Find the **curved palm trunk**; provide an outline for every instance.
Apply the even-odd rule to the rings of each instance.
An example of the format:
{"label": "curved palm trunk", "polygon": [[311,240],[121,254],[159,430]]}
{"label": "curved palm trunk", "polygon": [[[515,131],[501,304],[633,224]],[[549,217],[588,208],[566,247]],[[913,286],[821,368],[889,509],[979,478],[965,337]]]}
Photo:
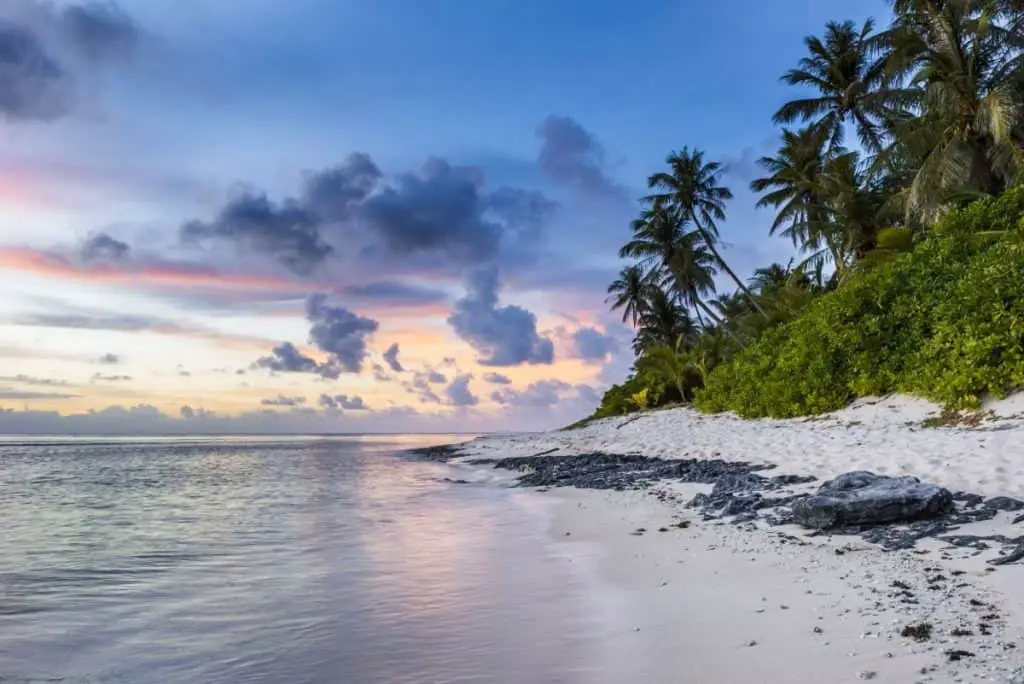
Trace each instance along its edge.
{"label": "curved palm trunk", "polygon": [[715,314],[711,308],[693,292],[693,299],[698,308],[698,312],[703,309],[707,316],[713,320],[723,332],[725,332],[741,348],[745,350],[746,346],[740,338],[724,323],[722,319]]}
{"label": "curved palm trunk", "polygon": [[766,321],[769,319],[768,315],[754,295],[729,266],[721,256],[714,244],[713,237],[706,232],[703,228],[698,228],[703,238],[706,245],[716,260],[734,281],[739,289],[747,298],[754,307]]}

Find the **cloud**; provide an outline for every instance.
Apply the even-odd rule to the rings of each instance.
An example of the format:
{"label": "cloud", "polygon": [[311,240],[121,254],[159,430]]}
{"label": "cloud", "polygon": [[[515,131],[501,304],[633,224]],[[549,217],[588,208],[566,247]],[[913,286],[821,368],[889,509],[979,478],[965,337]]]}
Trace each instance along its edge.
{"label": "cloud", "polygon": [[479,403],[479,398],[472,393],[469,388],[469,383],[473,378],[473,374],[460,374],[454,378],[452,382],[444,389],[444,393],[449,398],[451,405],[459,407],[474,406]]}
{"label": "cloud", "polygon": [[46,392],[19,390],[7,388],[0,388],[0,400],[63,400],[68,399],[77,398],[81,395],[56,392]]}
{"label": "cloud", "polygon": [[391,369],[393,371],[398,372],[402,372],[403,368],[398,358],[399,350],[399,343],[393,343],[382,355],[382,357]]}
{"label": "cloud", "polygon": [[551,178],[572,188],[583,195],[600,199],[625,199],[625,190],[609,178],[606,172],[605,151],[592,134],[575,120],[569,117],[550,115],[538,126],[537,135],[543,140],[538,161],[543,172]]}
{"label": "cloud", "polygon": [[345,394],[341,394],[332,396],[327,394],[321,394],[319,398],[320,405],[326,410],[369,410],[361,396],[349,396]]}
{"label": "cloud", "polygon": [[126,60],[133,53],[138,37],[136,26],[129,16],[114,2],[92,2],[68,5],[58,13],[53,6],[29,0],[6,0],[0,10],[0,113],[11,121],[52,121],[70,114],[81,81],[94,77],[92,68]]}
{"label": "cloud", "polygon": [[387,374],[383,366],[373,363],[372,366],[372,373],[375,380],[381,382],[390,382],[394,380],[394,378]]}
{"label": "cloud", "polygon": [[415,372],[411,381],[403,382],[402,385],[406,391],[417,395],[422,403],[442,403],[441,398],[434,391],[430,385],[440,385],[448,382],[447,375],[432,369],[427,369],[420,372]]}
{"label": "cloud", "polygon": [[424,374],[428,383],[435,384],[443,384],[447,382],[447,378],[444,374],[434,370],[430,370]]}
{"label": "cloud", "polygon": [[0,17],[0,111],[11,121],[28,120],[50,121],[65,115],[70,108],[72,93],[69,79],[65,71],[46,50],[38,36],[28,27],[7,21]]}
{"label": "cloud", "polygon": [[90,235],[83,243],[81,249],[81,260],[87,264],[96,261],[104,261],[117,262],[127,257],[130,251],[130,246],[126,243],[112,237],[106,233],[101,232]]}
{"label": "cloud", "polygon": [[102,365],[112,365],[117,364],[121,362],[121,358],[119,355],[112,353],[105,353],[98,358],[96,362]]}
{"label": "cloud", "polygon": [[536,240],[538,226],[554,208],[554,204],[535,191],[500,189],[494,194],[487,193],[484,186],[484,175],[479,169],[454,166],[442,159],[430,158],[419,172],[402,174],[390,185],[368,199],[361,208],[360,217],[391,255],[405,256],[421,253],[439,254],[459,264],[479,264],[496,258],[504,245],[514,250],[522,239]]}
{"label": "cloud", "polygon": [[352,154],[340,165],[317,172],[308,177],[304,189],[304,202],[311,212],[324,220],[336,222],[347,220],[352,217],[362,203],[376,188],[383,175],[381,171],[367,153],[356,152]]}
{"label": "cloud", "polygon": [[359,373],[368,354],[367,339],[380,327],[377,321],[357,315],[342,307],[327,305],[327,295],[320,293],[308,295],[306,302],[306,318],[312,324],[309,333],[309,341],[327,355],[326,361],[320,362],[302,353],[291,342],[283,342],[273,348],[270,355],[257,359],[253,366],[281,372],[316,373],[327,379],[336,379],[344,372]]}
{"label": "cloud", "polygon": [[321,365],[314,359],[303,354],[290,342],[283,342],[273,348],[270,355],[257,359],[254,366],[268,369],[277,372],[312,373],[321,372]]}
{"label": "cloud", "polygon": [[290,396],[278,395],[277,397],[268,399],[262,399],[260,403],[264,406],[287,407],[294,407],[302,405],[306,402],[306,397],[302,396]]}
{"label": "cloud", "polygon": [[560,393],[572,389],[572,385],[556,379],[542,380],[531,384],[523,391],[517,391],[510,388],[504,388],[491,394],[491,398],[497,403],[504,405],[542,407],[552,406],[558,403],[560,399]]}
{"label": "cloud", "polygon": [[36,377],[22,374],[11,376],[0,376],[0,381],[5,382],[13,382],[27,385],[42,386],[65,386],[69,384],[66,380]]}
{"label": "cloud", "polygon": [[502,374],[494,372],[484,374],[483,379],[488,383],[500,385],[507,385],[512,383],[511,379]]}
{"label": "cloud", "polygon": [[198,243],[213,239],[233,242],[242,249],[272,256],[286,268],[299,275],[309,275],[334,249],[324,242],[319,232],[320,218],[298,203],[291,199],[280,205],[273,203],[265,194],[246,191],[230,200],[211,222],[190,221],[181,228],[180,237],[185,244]]}
{"label": "cloud", "polygon": [[65,8],[62,14],[64,27],[70,41],[85,58],[96,62],[128,59],[134,53],[139,37],[138,29],[130,16],[115,3],[95,1],[80,5],[72,5]]}
{"label": "cloud", "polygon": [[[385,263],[443,256],[448,264],[478,264],[494,260],[502,252],[519,259],[537,249],[546,221],[557,206],[540,193],[516,188],[502,188],[489,192],[481,169],[454,166],[442,159],[430,158],[417,173],[400,173],[385,184],[382,172],[366,153],[353,153],[341,165],[307,175],[300,196],[275,203],[263,192],[250,188],[231,198],[211,221],[189,221],[179,230],[183,243],[202,245],[214,239],[233,243],[241,250],[270,256],[297,275],[308,276],[342,247],[342,256]],[[398,295],[443,299],[443,293],[406,288],[367,285],[362,294],[369,297]]]}
{"label": "cloud", "polygon": [[307,297],[306,308],[307,319],[313,324],[310,330],[310,341],[329,356],[328,364],[343,371],[357,373],[361,371],[367,352],[366,342],[368,337],[377,331],[379,325],[377,321],[357,315],[342,307],[331,306],[326,303],[326,294],[314,294]]}
{"label": "cloud", "polygon": [[480,356],[477,362],[485,366],[513,366],[523,364],[551,364],[554,359],[553,341],[538,334],[535,315],[526,309],[510,305],[498,308],[498,270],[492,267],[476,271],[468,278],[466,295],[455,303],[455,310],[447,321],[460,338],[472,346]]}
{"label": "cloud", "polygon": [[124,382],[133,380],[133,377],[128,375],[107,375],[96,373],[91,378],[90,382]]}
{"label": "cloud", "polygon": [[612,336],[604,333],[593,327],[581,327],[572,333],[571,338],[574,356],[583,360],[588,363],[603,363],[608,357],[619,349],[618,341]]}
{"label": "cloud", "polygon": [[392,281],[377,281],[361,284],[345,286],[341,291],[344,295],[377,303],[381,303],[396,306],[417,306],[447,302],[449,298],[447,293],[442,290]]}

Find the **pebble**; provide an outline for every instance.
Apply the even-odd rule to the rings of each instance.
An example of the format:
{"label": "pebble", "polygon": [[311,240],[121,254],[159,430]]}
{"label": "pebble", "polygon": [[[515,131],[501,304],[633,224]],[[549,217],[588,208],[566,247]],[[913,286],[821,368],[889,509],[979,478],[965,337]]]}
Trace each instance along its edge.
{"label": "pebble", "polygon": [[863,671],[859,673],[859,679],[864,680],[869,680],[873,679],[877,676],[877,672],[868,670],[869,671]]}

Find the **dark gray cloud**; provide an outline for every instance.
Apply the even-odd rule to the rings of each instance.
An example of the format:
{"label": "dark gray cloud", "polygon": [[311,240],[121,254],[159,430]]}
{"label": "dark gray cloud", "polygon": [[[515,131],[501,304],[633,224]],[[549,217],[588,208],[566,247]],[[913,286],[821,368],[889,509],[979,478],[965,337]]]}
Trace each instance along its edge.
{"label": "dark gray cloud", "polygon": [[541,226],[555,208],[555,204],[538,192],[501,188],[491,193],[486,192],[484,174],[480,169],[454,166],[442,159],[430,158],[419,172],[402,174],[391,184],[369,198],[361,207],[360,217],[387,253],[400,257],[421,254],[442,255],[456,264],[478,264],[495,259],[503,251],[518,253],[526,247],[535,249]]}
{"label": "dark gray cloud", "polygon": [[321,373],[321,365],[314,359],[301,353],[291,342],[282,342],[271,350],[270,355],[257,359],[254,366],[268,369],[275,372],[314,373]]}
{"label": "dark gray cloud", "polygon": [[80,82],[94,76],[92,67],[106,65],[130,57],[138,39],[138,31],[132,19],[115,2],[91,2],[67,5],[59,13],[53,5],[32,0],[5,0],[0,6],[0,114],[11,121],[51,121],[69,114],[74,104],[76,91],[81,89]]}
{"label": "dark gray cloud", "polygon": [[0,382],[11,382],[28,385],[39,386],[65,386],[69,384],[66,380],[36,377],[23,374],[9,376],[0,376]]}
{"label": "dark gray cloud", "polygon": [[14,121],[38,120],[49,121],[61,117],[69,111],[72,99],[72,89],[69,76],[47,51],[40,39],[29,27],[8,21],[0,17],[0,112],[8,119]]}
{"label": "dark gray cloud", "polygon": [[479,398],[470,391],[469,386],[469,382],[473,379],[473,375],[468,373],[456,376],[449,385],[445,387],[444,392],[448,399],[451,405],[459,407],[473,406],[479,404]]}
{"label": "dark gray cloud", "polygon": [[312,324],[309,333],[309,341],[328,356],[322,363],[302,353],[291,342],[283,342],[272,349],[270,355],[257,359],[253,366],[281,372],[316,373],[327,379],[336,379],[344,372],[359,373],[368,354],[367,339],[380,327],[377,321],[359,316],[344,308],[327,304],[327,296],[321,293],[308,295],[306,302],[306,318]]}
{"label": "dark gray cloud", "polygon": [[344,394],[333,395],[323,394],[319,397],[319,402],[322,407],[327,410],[369,410],[361,396],[355,395],[351,396]]}
{"label": "dark gray cloud", "polygon": [[575,356],[589,363],[603,363],[608,357],[619,349],[618,341],[612,336],[591,327],[581,327],[571,334],[571,339]]}
{"label": "dark gray cloud", "polygon": [[446,375],[433,369],[425,369],[427,370],[415,372],[411,381],[402,382],[402,385],[406,391],[417,395],[422,403],[441,403],[441,399],[434,391],[431,385],[441,385],[447,383],[448,379]]}
{"label": "dark gray cloud", "polygon": [[320,218],[296,201],[290,200],[277,206],[264,193],[245,192],[231,199],[211,222],[192,221],[185,224],[180,231],[181,240],[187,244],[201,243],[208,240],[232,241],[242,249],[272,256],[286,268],[299,275],[309,275],[334,249],[322,239],[320,232]]}
{"label": "dark gray cloud", "polygon": [[433,384],[443,384],[447,382],[447,378],[446,375],[435,370],[429,370],[423,375],[428,383]]}
{"label": "dark gray cloud", "polygon": [[96,261],[109,261],[114,262],[119,261],[127,257],[130,251],[130,246],[126,243],[116,239],[103,232],[90,235],[83,243],[80,252],[83,262],[88,263]]}
{"label": "dark gray cloud", "polygon": [[382,355],[382,357],[394,373],[395,372],[402,372],[403,368],[398,358],[399,350],[399,343],[393,343]]}
{"label": "dark gray cloud", "polygon": [[492,267],[475,271],[468,279],[466,296],[456,302],[453,314],[448,318],[448,322],[459,337],[473,347],[481,355],[477,362],[485,366],[513,366],[523,364],[551,364],[554,359],[553,341],[538,334],[535,315],[526,309],[511,305],[498,308],[498,270]]}
{"label": "dark gray cloud", "polygon": [[543,380],[530,384],[524,391],[517,391],[510,388],[504,388],[491,394],[492,401],[507,406],[545,407],[553,406],[560,401],[562,393],[572,389],[572,385],[559,380]]}
{"label": "dark gray cloud", "polygon": [[543,140],[538,161],[543,172],[556,181],[562,183],[587,196],[602,199],[622,199],[626,197],[624,189],[609,178],[606,172],[607,165],[605,151],[592,134],[571,117],[550,115],[538,126],[537,135]]}
{"label": "dark gray cloud", "polygon": [[127,59],[134,53],[139,37],[138,30],[132,18],[114,2],[90,2],[80,5],[71,5],[65,8],[62,14],[63,24],[70,43],[87,59],[98,62]]}
{"label": "dark gray cloud", "polygon": [[[440,158],[429,158],[419,172],[399,174],[386,183],[380,170],[366,153],[354,153],[341,165],[307,175],[300,196],[277,203],[253,188],[245,191],[230,200],[211,221],[195,220],[184,224],[178,233],[184,243],[202,245],[214,240],[233,243],[239,250],[268,255],[296,274],[308,277],[332,255],[393,268],[402,265],[429,270],[450,270],[453,266],[478,265],[500,258],[520,264],[537,254],[547,221],[557,206],[540,192],[504,187],[489,192],[481,169],[455,166]],[[444,292],[398,284],[370,284],[352,293],[366,297],[401,298],[415,304],[446,300]]]}
{"label": "dark gray cloud", "polygon": [[345,221],[354,215],[362,202],[375,190],[383,175],[381,171],[367,153],[356,152],[352,154],[340,165],[314,173],[307,178],[304,190],[304,201],[307,208],[314,214],[326,221],[334,222]]}
{"label": "dark gray cloud", "polygon": [[394,281],[379,281],[347,286],[340,291],[345,295],[378,303],[399,306],[417,306],[447,302],[449,298],[448,294],[442,290]]}
{"label": "dark gray cloud", "polygon": [[121,362],[121,358],[119,355],[111,353],[106,353],[97,358],[97,363],[104,365],[113,365],[117,364]]}
{"label": "dark gray cloud", "polygon": [[510,378],[502,374],[494,372],[484,374],[483,379],[488,383],[500,385],[507,385],[512,383]]}
{"label": "dark gray cloud", "polygon": [[277,397],[268,399],[262,399],[260,403],[264,406],[285,407],[294,407],[302,405],[306,402],[306,397],[302,396],[290,396],[278,395]]}
{"label": "dark gray cloud", "polygon": [[379,325],[377,321],[357,315],[342,307],[331,306],[326,303],[326,295],[317,293],[309,296],[306,303],[307,319],[313,324],[310,330],[310,341],[329,356],[328,364],[340,368],[339,372],[360,372],[367,354],[367,338],[378,330]]}

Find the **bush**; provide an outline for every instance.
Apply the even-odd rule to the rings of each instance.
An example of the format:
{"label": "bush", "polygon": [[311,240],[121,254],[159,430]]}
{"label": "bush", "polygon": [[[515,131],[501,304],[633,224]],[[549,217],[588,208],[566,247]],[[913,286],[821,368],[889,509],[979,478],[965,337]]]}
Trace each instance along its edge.
{"label": "bush", "polygon": [[764,333],[759,341],[710,373],[694,401],[699,408],[713,412],[730,410],[747,417],[788,417],[837,410],[856,397],[897,391],[922,396],[954,409],[975,408],[985,394],[1000,396],[1024,383],[1024,190],[1020,187],[994,199],[985,199],[946,216],[913,252],[901,254],[851,278],[833,292],[823,296],[793,321]]}

